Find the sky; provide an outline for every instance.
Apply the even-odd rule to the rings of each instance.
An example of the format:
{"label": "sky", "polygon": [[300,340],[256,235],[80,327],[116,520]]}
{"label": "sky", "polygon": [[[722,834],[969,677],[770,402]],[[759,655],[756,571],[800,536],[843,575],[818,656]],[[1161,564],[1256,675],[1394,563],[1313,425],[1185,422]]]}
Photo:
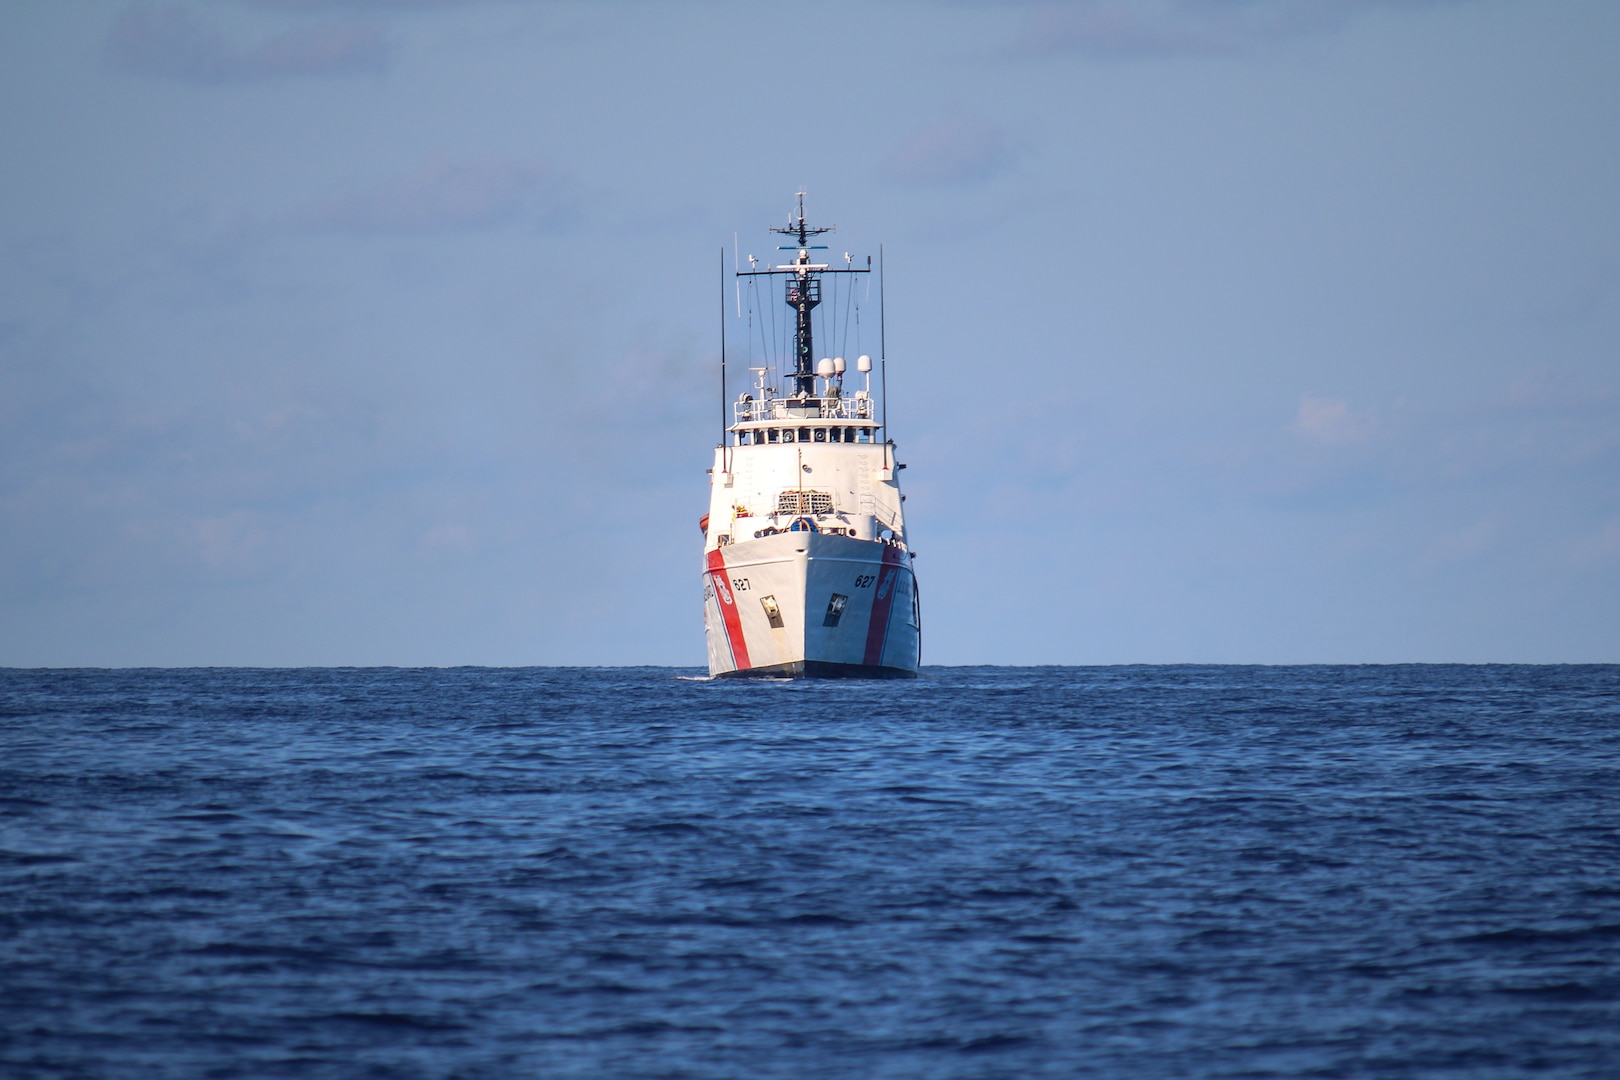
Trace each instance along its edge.
{"label": "sky", "polygon": [[1620,7],[1607,0],[904,0],[805,4],[535,0],[6,0],[0,22],[0,666],[703,664],[700,518],[718,430],[722,260],[769,250],[799,191],[842,255],[884,254],[890,433],[899,444],[925,624],[925,664],[1620,662]]}

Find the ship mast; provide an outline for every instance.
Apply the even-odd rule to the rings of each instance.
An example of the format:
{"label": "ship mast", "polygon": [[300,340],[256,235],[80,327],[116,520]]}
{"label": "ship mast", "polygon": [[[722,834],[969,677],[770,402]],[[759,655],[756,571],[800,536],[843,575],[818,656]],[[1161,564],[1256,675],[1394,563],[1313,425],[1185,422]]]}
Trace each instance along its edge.
{"label": "ship mast", "polygon": [[795,398],[808,399],[815,397],[816,362],[814,348],[812,311],[821,303],[821,275],[828,273],[869,273],[871,267],[834,269],[825,263],[813,263],[809,252],[826,249],[826,245],[810,243],[812,238],[835,231],[834,226],[812,227],[806,221],[803,204],[805,191],[797,193],[797,206],[785,227],[771,227],[770,231],[791,238],[796,243],[778,246],[778,251],[793,251],[797,253],[791,262],[756,270],[738,271],[736,276],[784,276],[784,300],[796,313],[793,380]]}
{"label": "ship mast", "polygon": [[[793,272],[785,284],[785,302],[796,311],[795,366],[793,377],[795,393],[808,396],[814,394],[814,349],[811,311],[821,302],[819,272],[829,268],[825,265],[810,264],[809,250],[825,250],[826,245],[809,245],[809,238],[834,231],[834,227],[810,227],[806,222],[803,205],[805,192],[799,191],[797,208],[786,227],[771,227],[772,232],[796,238],[797,257],[793,263],[781,268]],[[791,246],[783,246],[778,250],[793,250]]]}

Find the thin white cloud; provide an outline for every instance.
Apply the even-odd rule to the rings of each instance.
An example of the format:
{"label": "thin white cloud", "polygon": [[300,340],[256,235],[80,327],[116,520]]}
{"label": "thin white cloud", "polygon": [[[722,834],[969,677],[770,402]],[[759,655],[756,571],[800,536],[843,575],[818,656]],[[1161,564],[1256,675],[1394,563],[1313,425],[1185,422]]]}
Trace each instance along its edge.
{"label": "thin white cloud", "polygon": [[206,516],[191,523],[188,547],[195,551],[205,565],[212,569],[241,571],[255,567],[270,542],[270,530],[261,513],[238,509],[222,514]]}
{"label": "thin white cloud", "polygon": [[479,541],[478,531],[470,522],[458,521],[440,521],[428,528],[418,543],[418,550],[424,554],[462,556],[470,554],[477,549]]}
{"label": "thin white cloud", "polygon": [[1225,51],[1232,46],[1221,26],[1205,17],[1189,18],[1177,14],[1167,5],[1129,5],[1117,3],[1086,3],[1047,7],[1030,15],[1013,48],[1016,53],[1027,55],[1073,52],[1099,57],[1120,58]]}
{"label": "thin white cloud", "polygon": [[547,220],[565,215],[572,206],[568,183],[549,165],[523,161],[433,162],[404,175],[366,187],[351,190],[312,205],[301,215],[305,225],[318,231],[358,233],[425,233],[490,229],[530,214]]}
{"label": "thin white cloud", "polygon": [[885,171],[889,178],[910,185],[943,186],[968,186],[982,183],[1009,165],[1012,159],[1011,141],[1003,128],[979,117],[959,115],[947,118],[918,130],[902,142],[886,164]]}
{"label": "thin white cloud", "polygon": [[1294,433],[1309,440],[1328,445],[1343,445],[1363,442],[1371,436],[1374,428],[1371,420],[1352,411],[1348,404],[1340,399],[1321,397],[1306,392],[1301,397],[1291,429]]}
{"label": "thin white cloud", "polygon": [[294,77],[349,75],[382,70],[387,65],[390,47],[379,25],[353,20],[324,21],[242,42],[232,41],[214,25],[204,20],[191,5],[180,3],[142,3],[125,8],[117,18],[105,42],[105,57],[112,67],[135,74],[203,83],[245,82]]}
{"label": "thin white cloud", "polygon": [[1434,569],[1472,561],[1486,554],[1495,547],[1497,538],[1501,531],[1498,521],[1489,517],[1434,537],[1418,561],[1420,567]]}
{"label": "thin white cloud", "polygon": [[302,12],[341,9],[359,9],[382,12],[391,14],[405,11],[459,8],[500,3],[523,3],[527,0],[251,0],[254,5],[262,8]]}
{"label": "thin white cloud", "polygon": [[1073,0],[1044,4],[1029,14],[1011,49],[1020,56],[1076,53],[1100,59],[1128,60],[1137,58],[1238,52],[1266,42],[1332,30],[1357,15],[1380,9],[1415,9],[1476,0],[1128,0]]}

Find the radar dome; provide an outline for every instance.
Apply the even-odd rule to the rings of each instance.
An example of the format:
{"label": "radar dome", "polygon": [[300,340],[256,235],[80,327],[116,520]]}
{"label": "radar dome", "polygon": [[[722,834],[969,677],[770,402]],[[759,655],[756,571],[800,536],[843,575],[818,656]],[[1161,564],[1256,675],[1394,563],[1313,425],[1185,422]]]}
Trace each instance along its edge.
{"label": "radar dome", "polygon": [[872,371],[872,361],[870,355],[862,354],[857,359],[856,364],[857,370],[864,373]]}
{"label": "radar dome", "polygon": [[846,360],[841,356],[833,358],[834,373],[841,375],[846,371]]}
{"label": "radar dome", "polygon": [[816,370],[817,375],[825,378],[829,378],[835,373],[835,367],[833,359],[824,357],[818,362]]}

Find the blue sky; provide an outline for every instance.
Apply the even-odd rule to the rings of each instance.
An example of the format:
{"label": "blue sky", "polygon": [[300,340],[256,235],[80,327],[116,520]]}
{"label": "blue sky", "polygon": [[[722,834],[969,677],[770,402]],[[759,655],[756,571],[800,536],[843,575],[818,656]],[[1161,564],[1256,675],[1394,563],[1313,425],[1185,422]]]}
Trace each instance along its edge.
{"label": "blue sky", "polygon": [[797,16],[784,4],[487,0],[235,0],[135,4],[17,0],[0,16],[0,665],[701,664],[700,533],[716,419],[717,258],[733,241],[762,254],[800,187],[842,250],[886,253],[891,431],[902,447],[930,663],[1620,661],[1620,6],[1599,2],[1264,0],[816,3]]}

